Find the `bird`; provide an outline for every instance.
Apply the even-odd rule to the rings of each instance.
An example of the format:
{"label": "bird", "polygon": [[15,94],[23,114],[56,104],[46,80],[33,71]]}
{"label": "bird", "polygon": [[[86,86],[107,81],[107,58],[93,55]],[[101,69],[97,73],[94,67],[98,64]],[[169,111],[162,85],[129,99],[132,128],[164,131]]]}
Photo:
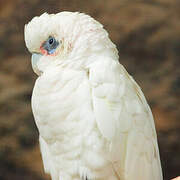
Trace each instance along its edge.
{"label": "bird", "polygon": [[150,108],[141,89],[132,77],[126,70],[120,62],[117,48],[115,44],[110,40],[108,32],[102,27],[104,26],[86,13],[63,11],[56,14],[43,13],[42,15],[34,17],[31,21],[24,25],[24,35],[26,47],[32,55],[31,59],[33,71],[38,75],[32,93],[32,110],[39,133],[39,142],[45,173],[50,174],[52,180],[163,180],[157,137],[153,116]]}

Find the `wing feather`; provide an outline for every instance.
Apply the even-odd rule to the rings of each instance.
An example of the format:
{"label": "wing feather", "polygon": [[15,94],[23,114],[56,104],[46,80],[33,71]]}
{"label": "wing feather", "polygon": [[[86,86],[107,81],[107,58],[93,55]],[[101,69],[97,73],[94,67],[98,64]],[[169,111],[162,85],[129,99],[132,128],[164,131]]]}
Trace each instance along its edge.
{"label": "wing feather", "polygon": [[110,159],[112,162],[115,170],[122,180],[162,180],[162,175],[161,166],[159,157],[159,153],[155,128],[152,113],[140,88],[119,62],[108,58],[102,61],[98,61],[91,66],[89,74],[89,78],[92,85],[93,107],[98,127],[102,135],[110,142],[111,146],[109,147]]}

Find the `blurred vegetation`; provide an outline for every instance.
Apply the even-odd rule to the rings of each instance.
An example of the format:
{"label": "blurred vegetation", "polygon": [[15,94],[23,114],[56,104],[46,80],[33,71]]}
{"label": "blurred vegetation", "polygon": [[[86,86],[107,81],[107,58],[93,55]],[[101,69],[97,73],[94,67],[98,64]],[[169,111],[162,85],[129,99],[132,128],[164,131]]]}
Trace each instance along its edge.
{"label": "blurred vegetation", "polygon": [[44,12],[55,13],[66,10],[69,11],[78,11],[87,13],[102,23],[108,31],[111,38],[119,50],[120,57],[120,61],[133,76],[141,87],[151,107],[155,117],[164,176],[166,180],[180,175],[180,145],[179,141],[180,137],[180,96],[180,4],[180,0],[92,0],[90,1],[78,0],[0,0],[0,60],[1,64],[0,69],[0,180],[36,180],[49,179],[44,173],[38,145],[38,133],[33,118],[30,105],[31,94],[34,83],[36,77],[31,69],[30,59],[30,55],[25,47],[24,40],[24,24],[31,20],[34,16],[39,15]]}

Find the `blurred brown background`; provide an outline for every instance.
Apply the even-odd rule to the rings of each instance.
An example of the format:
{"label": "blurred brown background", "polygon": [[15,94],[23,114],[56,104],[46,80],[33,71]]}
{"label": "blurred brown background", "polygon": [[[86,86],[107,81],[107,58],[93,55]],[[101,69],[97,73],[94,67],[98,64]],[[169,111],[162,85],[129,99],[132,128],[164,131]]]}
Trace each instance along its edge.
{"label": "blurred brown background", "polygon": [[32,71],[30,61],[30,55],[25,47],[23,34],[24,26],[31,18],[44,12],[54,13],[65,10],[72,11],[78,11],[87,13],[102,23],[108,31],[111,38],[119,50],[120,57],[120,61],[133,76],[142,88],[152,109],[155,118],[158,136],[163,171],[165,180],[180,175],[180,112],[179,108],[180,104],[180,39],[180,0],[91,0],[89,1],[81,0],[0,0],[0,180],[44,180],[49,177],[44,174],[38,144],[38,133],[33,118],[30,105],[31,94],[34,83],[36,77]]}

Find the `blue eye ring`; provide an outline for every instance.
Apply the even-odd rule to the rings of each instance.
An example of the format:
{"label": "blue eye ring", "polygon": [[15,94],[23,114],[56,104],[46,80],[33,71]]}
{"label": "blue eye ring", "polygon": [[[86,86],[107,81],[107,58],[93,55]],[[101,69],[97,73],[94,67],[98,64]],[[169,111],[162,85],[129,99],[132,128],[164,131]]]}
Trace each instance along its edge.
{"label": "blue eye ring", "polygon": [[49,36],[47,40],[43,43],[43,46],[42,44],[43,49],[47,51],[47,54],[52,54],[57,50],[55,49],[59,46],[59,42],[52,36]]}

